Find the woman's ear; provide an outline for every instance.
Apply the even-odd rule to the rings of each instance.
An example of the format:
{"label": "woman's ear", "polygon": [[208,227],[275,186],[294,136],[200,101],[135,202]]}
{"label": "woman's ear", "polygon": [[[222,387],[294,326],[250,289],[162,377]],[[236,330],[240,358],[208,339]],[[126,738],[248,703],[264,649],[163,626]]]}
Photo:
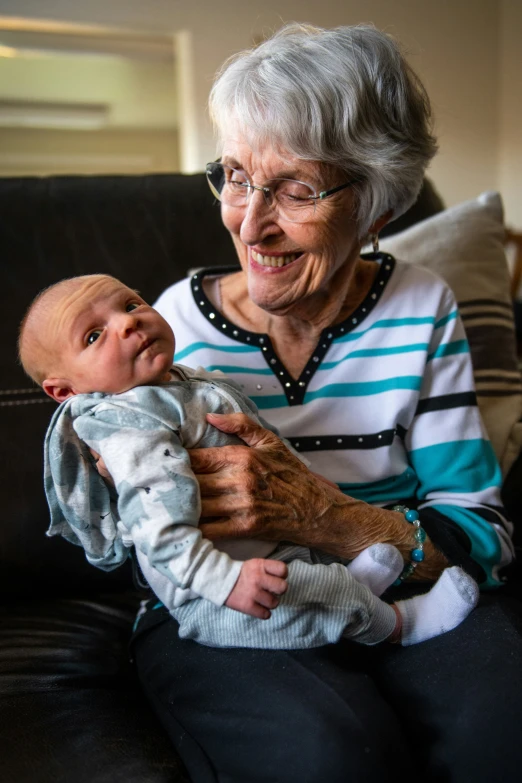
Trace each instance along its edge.
{"label": "woman's ear", "polygon": [[77,394],[70,386],[68,381],[66,379],[54,378],[46,379],[42,382],[42,387],[45,393],[57,402],[60,403]]}
{"label": "woman's ear", "polygon": [[385,225],[389,222],[393,215],[393,210],[390,209],[385,213],[378,218],[370,227],[368,231],[368,235],[378,235]]}

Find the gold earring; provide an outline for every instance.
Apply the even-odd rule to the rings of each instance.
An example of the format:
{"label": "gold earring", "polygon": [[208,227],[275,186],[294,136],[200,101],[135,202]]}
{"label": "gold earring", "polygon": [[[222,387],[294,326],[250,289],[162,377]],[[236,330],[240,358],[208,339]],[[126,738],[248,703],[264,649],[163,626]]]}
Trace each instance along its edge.
{"label": "gold earring", "polygon": [[376,254],[379,250],[379,237],[377,233],[375,233],[370,235],[370,240],[372,244],[374,254],[375,252]]}

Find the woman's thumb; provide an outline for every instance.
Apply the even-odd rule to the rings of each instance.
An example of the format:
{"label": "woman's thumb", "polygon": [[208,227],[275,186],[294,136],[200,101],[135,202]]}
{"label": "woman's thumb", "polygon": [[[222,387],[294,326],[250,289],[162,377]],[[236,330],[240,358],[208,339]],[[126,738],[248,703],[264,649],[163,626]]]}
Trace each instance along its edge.
{"label": "woman's thumb", "polygon": [[280,440],[274,434],[242,413],[222,414],[209,413],[206,417],[208,422],[223,432],[236,435],[242,439],[246,444],[252,447],[269,445]]}

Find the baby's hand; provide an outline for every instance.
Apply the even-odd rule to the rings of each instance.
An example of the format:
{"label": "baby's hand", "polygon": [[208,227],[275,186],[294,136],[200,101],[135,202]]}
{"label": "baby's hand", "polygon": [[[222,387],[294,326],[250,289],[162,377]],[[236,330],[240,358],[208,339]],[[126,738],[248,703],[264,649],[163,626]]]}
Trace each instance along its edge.
{"label": "baby's hand", "polygon": [[256,558],[245,561],[242,566],[239,577],[225,604],[228,607],[260,619],[268,619],[271,615],[271,609],[277,608],[281,595],[288,589],[286,580],[288,572],[287,565],[281,561]]}

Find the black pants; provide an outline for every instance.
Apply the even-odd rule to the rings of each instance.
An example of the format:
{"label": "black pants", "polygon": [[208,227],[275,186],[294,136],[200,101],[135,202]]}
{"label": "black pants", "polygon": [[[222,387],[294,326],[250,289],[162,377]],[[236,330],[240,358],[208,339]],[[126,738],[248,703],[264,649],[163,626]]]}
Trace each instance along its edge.
{"label": "black pants", "polygon": [[382,783],[389,780],[448,781],[455,783],[515,783],[522,779],[522,605],[508,595],[486,595],[470,617],[452,632],[419,645],[406,648],[384,644],[370,649],[350,642],[308,651],[295,652],[211,649],[178,638],[176,621],[169,619],[136,635],[134,656],[142,685],[185,763],[194,783]]}

